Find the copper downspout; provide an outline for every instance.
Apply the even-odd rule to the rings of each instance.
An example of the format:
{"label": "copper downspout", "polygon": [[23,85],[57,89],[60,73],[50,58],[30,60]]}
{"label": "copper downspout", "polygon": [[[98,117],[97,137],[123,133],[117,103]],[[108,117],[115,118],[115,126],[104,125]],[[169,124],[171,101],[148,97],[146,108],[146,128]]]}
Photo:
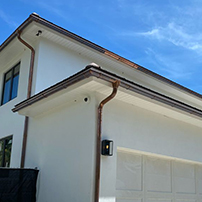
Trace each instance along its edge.
{"label": "copper downspout", "polygon": [[116,81],[112,83],[113,87],[113,90],[111,94],[106,98],[100,102],[98,109],[98,115],[97,132],[97,140],[96,163],[95,183],[95,202],[99,202],[99,198],[100,182],[100,170],[101,152],[101,138],[102,120],[102,113],[104,105],[112,99],[114,98],[117,93],[118,87],[120,83],[120,81],[116,80]]}
{"label": "copper downspout", "polygon": [[[30,65],[29,74],[28,87],[27,94],[27,98],[30,98],[31,96],[32,85],[33,75],[34,60],[35,56],[35,51],[32,46],[31,46],[21,38],[21,31],[18,31],[18,37],[19,41],[31,50],[31,54]],[[20,167],[23,168],[24,168],[25,158],[26,149],[27,141],[27,135],[28,129],[29,117],[26,116],[25,119],[24,126],[23,139],[22,148],[21,159],[21,163]]]}

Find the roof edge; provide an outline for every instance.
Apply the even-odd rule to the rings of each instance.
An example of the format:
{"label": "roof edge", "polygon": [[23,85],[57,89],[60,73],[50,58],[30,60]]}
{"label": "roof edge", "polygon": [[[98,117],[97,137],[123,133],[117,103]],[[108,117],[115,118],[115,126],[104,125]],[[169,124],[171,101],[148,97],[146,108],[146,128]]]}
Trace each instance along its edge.
{"label": "roof edge", "polygon": [[179,89],[193,96],[193,95],[198,98],[202,99],[202,94],[196,92],[173,81],[158,74],[133,62],[123,57],[119,56],[119,55],[108,50],[94,43],[75,34],[41,17],[37,14],[36,13],[32,13],[12,34],[0,45],[0,53],[17,35],[17,31],[21,31],[27,27],[32,21],[34,21],[49,28],[70,38],[99,52],[102,54],[122,63],[138,70],[150,76]]}
{"label": "roof edge", "polygon": [[35,15],[36,16],[38,15],[33,13],[17,28],[1,45],[0,46],[0,52],[16,37],[19,31],[21,31],[27,27],[33,20]]}
{"label": "roof edge", "polygon": [[147,98],[151,99],[164,104],[166,105],[185,112],[196,116],[202,118],[202,110],[185,103],[157,92],[140,85],[117,75],[108,71],[99,68],[88,66],[89,67],[84,69],[72,76],[56,84],[29,98],[16,105],[15,106],[11,111],[15,112],[19,111],[43,99],[48,97],[57,92],[75,84],[78,82],[83,80],[92,76],[111,83],[115,81],[115,80],[119,80],[120,82],[120,87],[124,88],[124,89],[132,91]]}

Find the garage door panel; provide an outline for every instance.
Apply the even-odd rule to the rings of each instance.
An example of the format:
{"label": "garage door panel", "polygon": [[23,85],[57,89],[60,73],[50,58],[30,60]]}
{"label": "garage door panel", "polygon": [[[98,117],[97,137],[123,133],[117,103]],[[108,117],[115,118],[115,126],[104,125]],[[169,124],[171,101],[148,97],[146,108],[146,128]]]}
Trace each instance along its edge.
{"label": "garage door panel", "polygon": [[143,192],[142,191],[138,191],[124,190],[116,190],[116,198],[139,198],[137,199],[142,198],[143,198]]}
{"label": "garage door panel", "polygon": [[202,196],[198,196],[198,201],[202,202],[200,201],[202,201]]}
{"label": "garage door panel", "polygon": [[188,194],[195,193],[195,180],[191,180],[186,178],[176,178],[175,181],[176,191],[177,193],[181,193]]}
{"label": "garage door panel", "polygon": [[194,164],[191,164],[179,162],[174,162],[173,174],[174,176],[175,185],[175,189],[177,193],[183,193],[187,194],[191,193],[194,194],[196,193],[196,189],[195,184],[196,186],[195,172],[195,168]]}
{"label": "garage door panel", "polygon": [[163,199],[159,198],[161,199],[157,198],[150,198],[152,199],[147,199],[147,202],[172,202],[172,200],[170,199]]}
{"label": "garage door panel", "polygon": [[157,192],[147,192],[146,195],[146,197],[152,199],[152,198],[155,199],[153,198],[160,199],[164,199],[169,200],[167,199],[172,199],[173,195],[172,193]]}
{"label": "garage door panel", "polygon": [[142,202],[142,199],[132,199],[134,200],[128,199],[117,199],[116,202]]}
{"label": "garage door panel", "polygon": [[140,200],[140,199],[144,202],[202,202],[202,165],[198,163],[194,163],[182,160],[175,159],[167,157],[162,157],[142,154],[124,151],[118,151],[117,156],[117,174],[116,191],[116,195],[117,201],[122,202],[126,201],[127,202]]}
{"label": "garage door panel", "polygon": [[196,200],[197,196],[194,194],[177,194],[175,195],[176,201],[181,201],[179,200],[184,201],[192,201]]}
{"label": "garage door panel", "polygon": [[176,202],[196,202],[196,200],[190,200],[182,199],[178,199],[180,200],[176,200]]}
{"label": "garage door panel", "polygon": [[116,186],[117,190],[135,190],[139,191],[142,190],[142,159],[141,155],[134,155],[125,153],[121,153],[120,152],[119,157],[117,160],[117,177]]}
{"label": "garage door panel", "polygon": [[147,191],[154,192],[171,192],[171,162],[157,158],[153,158],[146,157],[146,175]]}
{"label": "garage door panel", "polygon": [[198,186],[199,194],[202,195],[202,167],[197,167],[197,172]]}

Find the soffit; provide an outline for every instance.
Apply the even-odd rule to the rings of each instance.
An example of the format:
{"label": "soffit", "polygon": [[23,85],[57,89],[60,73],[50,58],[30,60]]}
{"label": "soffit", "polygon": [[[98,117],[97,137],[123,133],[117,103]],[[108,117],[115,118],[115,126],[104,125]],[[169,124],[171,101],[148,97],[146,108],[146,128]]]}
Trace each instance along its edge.
{"label": "soffit", "polygon": [[[156,78],[148,74],[143,73],[143,72],[129,66],[105,54],[101,53],[102,51],[93,49],[81,43],[51,29],[34,21],[27,26],[27,27],[23,29],[22,38],[35,47],[35,46],[40,39],[43,38],[47,39],[55,43],[78,53],[82,56],[82,55],[86,57],[91,58],[93,62],[97,62],[100,65],[104,67],[115,69],[120,72],[115,72],[118,74],[136,82],[140,84],[148,87],[154,90],[172,97],[179,100],[184,101],[193,105],[197,107],[201,107],[202,106],[201,102],[201,98],[193,95],[175,86],[171,85]],[[24,46],[15,38],[15,39],[11,41],[9,45],[1,51],[0,58],[0,65],[2,66],[6,64],[9,60],[17,55],[27,48]],[[42,35],[38,37],[36,35],[39,29],[42,31]]]}
{"label": "soffit", "polygon": [[[14,58],[18,57],[28,48],[24,45],[15,37],[4,49],[0,51],[0,69],[2,69],[6,67]],[[22,38],[26,41],[32,46],[35,48],[35,45],[38,40],[38,38],[33,34],[35,30],[35,27],[30,24],[26,29],[25,27],[25,29],[21,35]],[[26,31],[26,35],[25,33]]]}
{"label": "soffit", "polygon": [[[73,51],[77,52],[81,54],[92,58],[99,57],[100,57],[97,53],[96,54],[94,49],[94,51],[78,42],[55,31],[42,25],[35,22],[33,22],[28,26],[27,26],[23,32],[22,37],[30,43],[33,44],[39,39],[48,39],[48,40],[61,46],[69,49]],[[40,31],[41,29],[42,33],[41,35],[37,37],[36,35],[39,29]]]}
{"label": "soffit", "polygon": [[[47,113],[52,113],[59,108],[64,107],[68,107],[68,105],[72,105],[76,102],[85,102],[82,100],[86,97],[91,98],[89,97],[98,95],[99,98],[103,99],[109,95],[112,91],[112,87],[109,82],[106,82],[100,79],[94,78],[95,77],[90,77],[79,82],[73,85],[39,101],[19,111],[19,114],[36,118],[39,116],[42,116]],[[118,92],[116,96],[113,101],[115,105],[115,101],[118,100],[131,105],[160,114],[164,116],[178,120],[200,127],[202,127],[202,119],[172,107],[145,97],[138,94],[134,92],[126,90],[126,89],[119,87]]]}
{"label": "soffit", "polygon": [[[197,97],[174,86],[172,86],[154,77],[137,70],[137,69],[131,67],[110,57],[85,45],[77,41],[63,35],[59,33],[36,22],[32,22],[28,27],[26,27],[23,33],[23,38],[32,44],[35,44],[37,40],[44,39],[50,40],[50,41],[70,50],[75,52],[82,56],[89,58],[94,62],[98,64],[103,67],[110,68],[110,71],[114,71],[112,70],[115,69],[116,73],[129,79],[135,81],[135,82],[148,87],[154,90],[175,98],[183,102],[187,102],[197,107],[201,107],[202,106],[201,102],[201,98]],[[41,36],[37,37],[36,34],[40,29],[42,32]]]}
{"label": "soffit", "polygon": [[8,46],[0,52],[0,70],[3,70],[6,66],[9,63],[15,58],[22,54],[22,53],[24,50],[24,48],[17,39],[15,39],[8,45],[10,46]]}

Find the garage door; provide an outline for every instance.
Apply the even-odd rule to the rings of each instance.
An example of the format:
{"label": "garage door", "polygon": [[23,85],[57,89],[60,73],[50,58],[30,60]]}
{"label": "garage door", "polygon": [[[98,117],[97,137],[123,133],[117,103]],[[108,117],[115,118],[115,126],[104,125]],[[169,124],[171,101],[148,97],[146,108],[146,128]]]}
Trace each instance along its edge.
{"label": "garage door", "polygon": [[131,152],[123,151],[118,151],[117,156],[117,169],[116,192],[116,201],[119,202],[202,202],[202,165],[194,163],[187,162],[182,160],[178,160],[170,158],[159,157]]}

